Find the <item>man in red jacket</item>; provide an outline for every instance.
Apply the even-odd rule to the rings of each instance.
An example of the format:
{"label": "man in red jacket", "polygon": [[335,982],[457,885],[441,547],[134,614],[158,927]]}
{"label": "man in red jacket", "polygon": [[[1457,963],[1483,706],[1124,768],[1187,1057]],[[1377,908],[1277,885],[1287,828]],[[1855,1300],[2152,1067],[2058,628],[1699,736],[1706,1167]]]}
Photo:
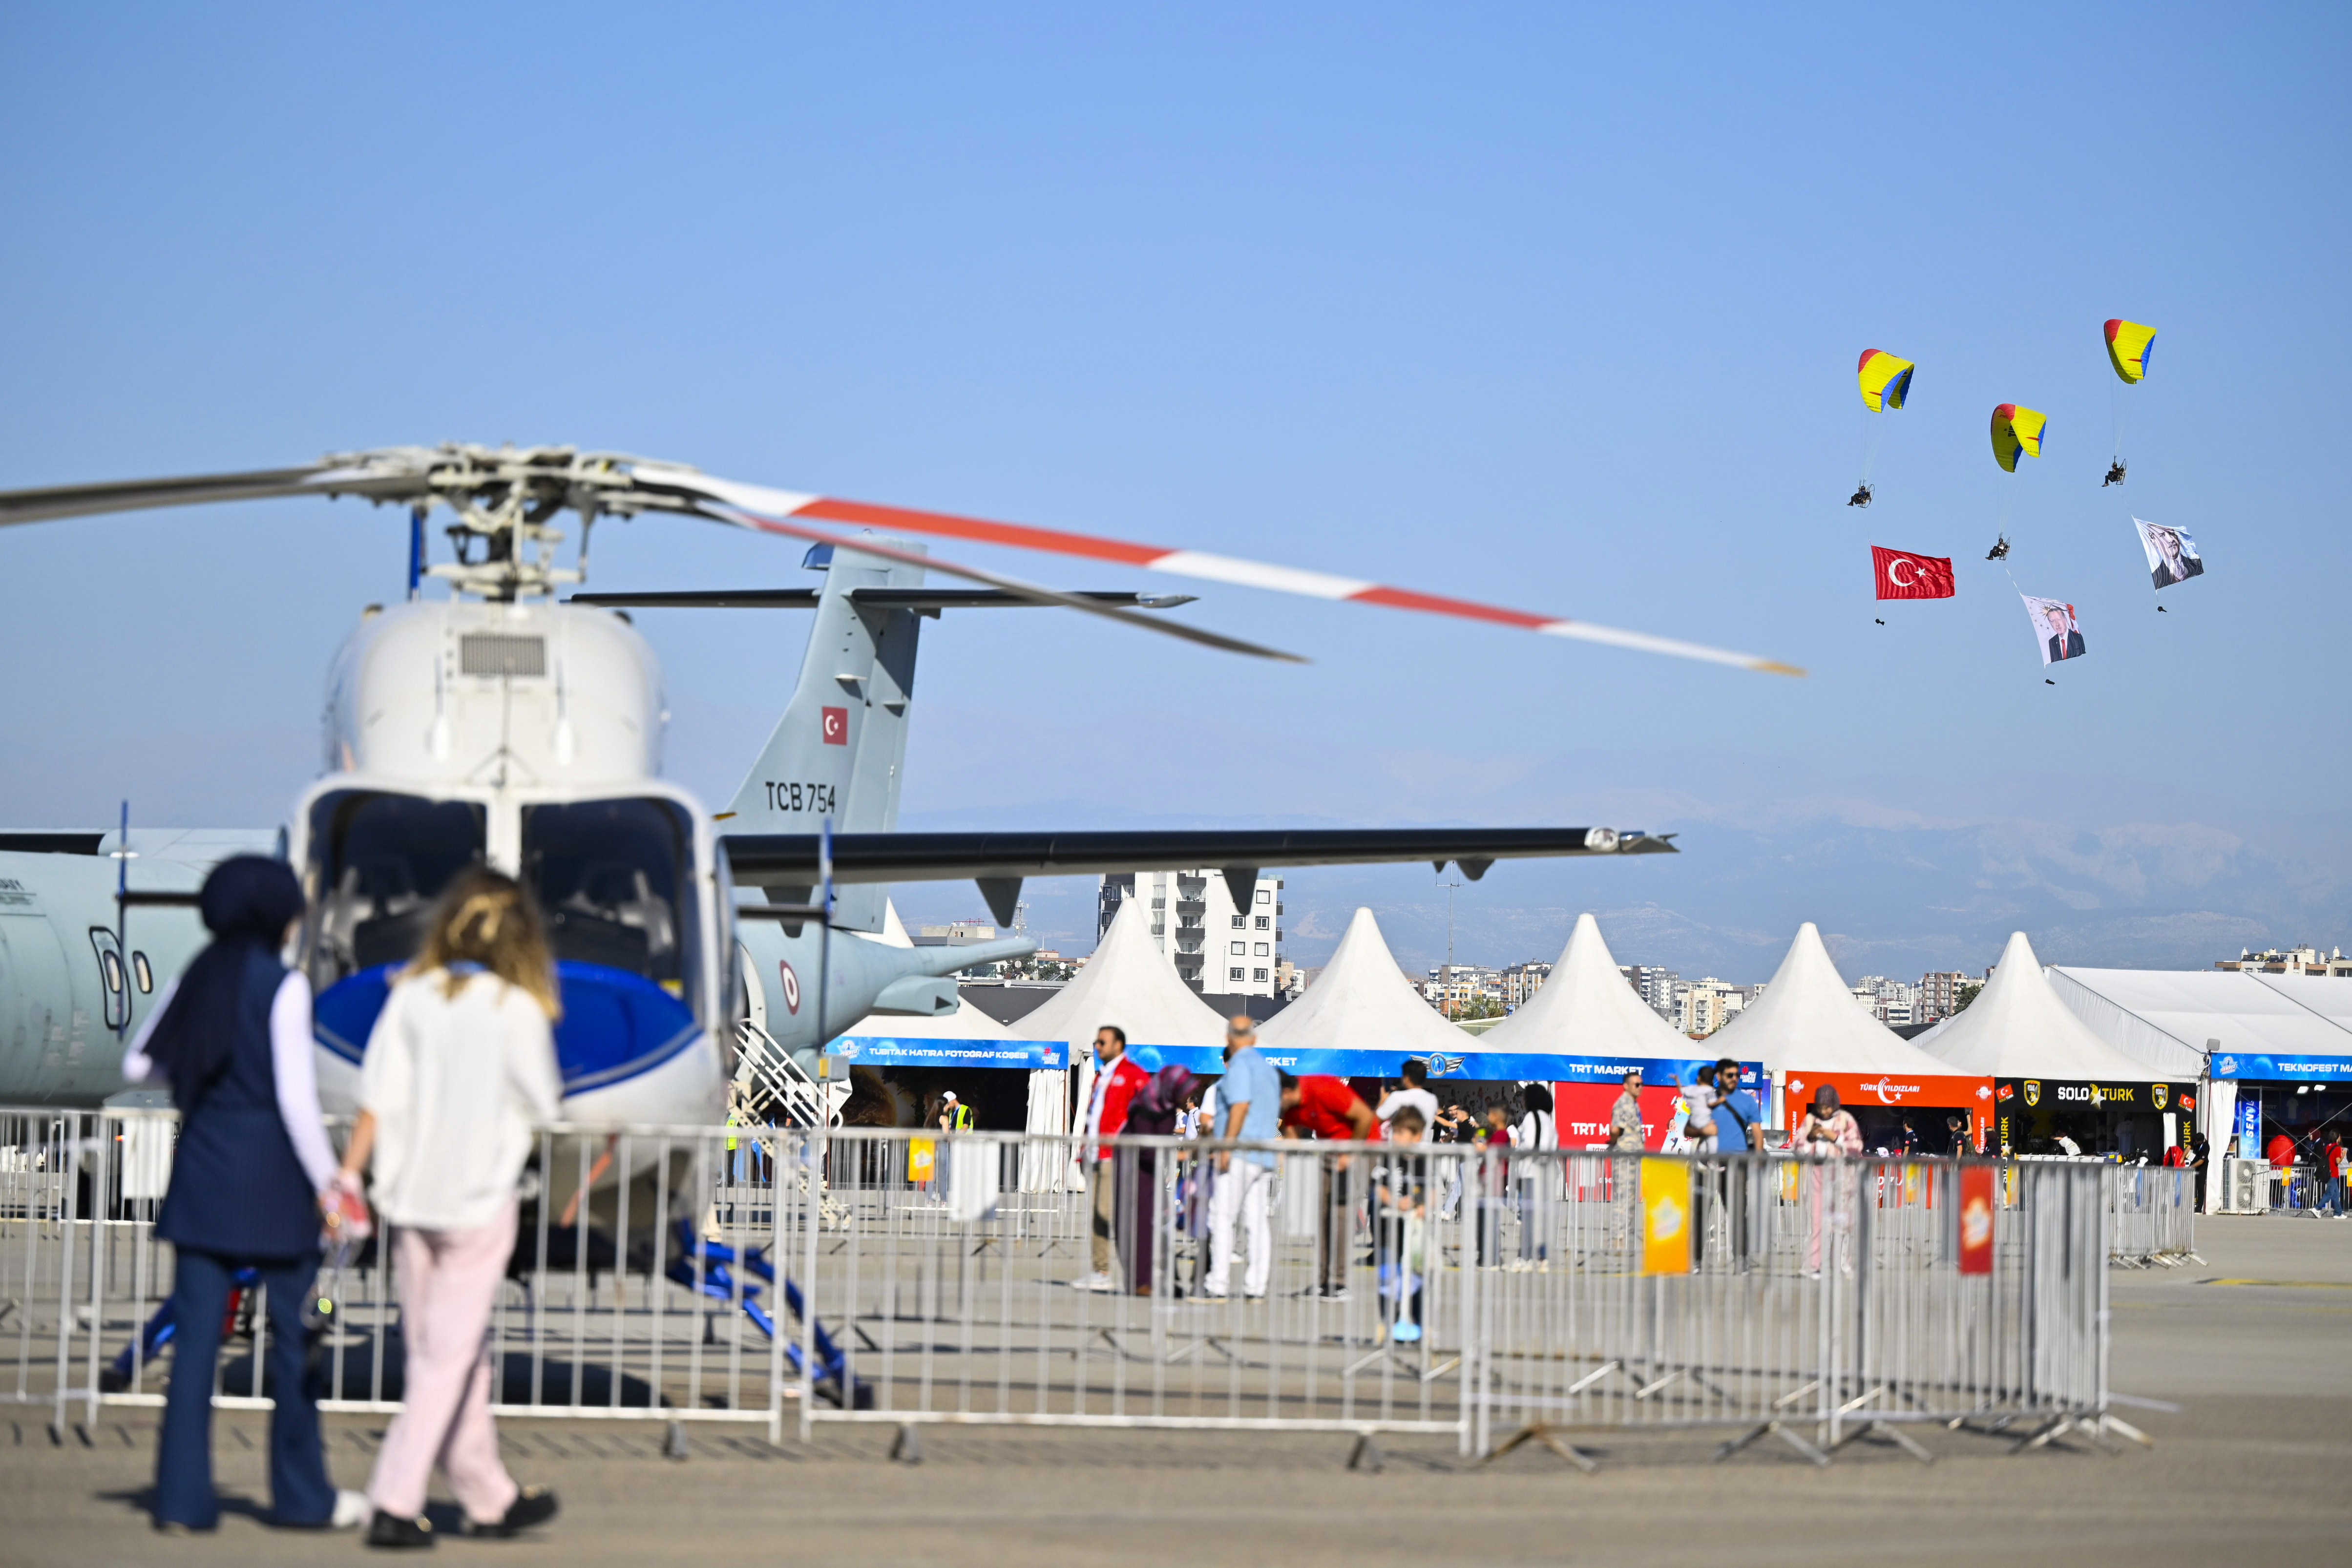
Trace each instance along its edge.
{"label": "man in red jacket", "polygon": [[[1115,1136],[1125,1128],[1129,1104],[1150,1074],[1127,1057],[1124,1030],[1108,1024],[1097,1030],[1093,1048],[1098,1062],[1082,1130],[1090,1138]],[[1087,1151],[1092,1201],[1091,1273],[1073,1282],[1077,1289],[1097,1291],[1120,1291],[1119,1277],[1114,1273],[1114,1215],[1118,1210],[1118,1171],[1122,1163],[1112,1158],[1113,1150],[1098,1144]]]}
{"label": "man in red jacket", "polygon": [[[1311,1136],[1319,1140],[1366,1141],[1379,1138],[1379,1124],[1373,1112],[1343,1079],[1328,1075],[1297,1076],[1284,1071],[1280,1076],[1281,1125],[1286,1137]],[[1319,1249],[1318,1294],[1331,1301],[1347,1299],[1346,1281],[1354,1233],[1354,1207],[1346,1155],[1320,1159],[1324,1244]]]}

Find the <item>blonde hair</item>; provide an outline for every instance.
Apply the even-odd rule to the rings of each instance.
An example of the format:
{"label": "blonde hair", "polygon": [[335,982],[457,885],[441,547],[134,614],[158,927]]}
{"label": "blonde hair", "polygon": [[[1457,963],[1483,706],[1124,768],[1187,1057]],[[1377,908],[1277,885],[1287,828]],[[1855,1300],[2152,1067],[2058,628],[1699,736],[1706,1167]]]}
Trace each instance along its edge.
{"label": "blonde hair", "polygon": [[463,963],[474,964],[532,997],[551,1020],[561,1016],[554,967],[541,916],[528,892],[512,879],[478,865],[458,875],[445,891],[435,910],[422,950],[408,972],[415,974],[444,970],[443,995],[454,998],[467,977],[452,967]]}

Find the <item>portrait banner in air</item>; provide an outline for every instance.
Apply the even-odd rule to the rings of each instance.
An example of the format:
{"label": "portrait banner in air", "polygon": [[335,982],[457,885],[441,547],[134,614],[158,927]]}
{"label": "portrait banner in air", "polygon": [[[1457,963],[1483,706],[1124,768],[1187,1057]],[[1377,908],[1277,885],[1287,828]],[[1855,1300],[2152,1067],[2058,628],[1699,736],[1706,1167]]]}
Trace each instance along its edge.
{"label": "portrait banner in air", "polygon": [[2203,574],[2204,567],[2192,537],[2184,530],[2133,518],[2133,524],[2141,540],[2155,588],[2158,590]]}
{"label": "portrait banner in air", "polygon": [[1956,591],[1951,560],[1873,545],[1872,549],[1876,598],[1880,601],[1952,598]]}
{"label": "portrait banner in air", "polygon": [[2045,667],[2053,663],[2083,656],[2087,650],[2073,605],[2064,601],[2021,594],[2042,651],[2042,662]]}

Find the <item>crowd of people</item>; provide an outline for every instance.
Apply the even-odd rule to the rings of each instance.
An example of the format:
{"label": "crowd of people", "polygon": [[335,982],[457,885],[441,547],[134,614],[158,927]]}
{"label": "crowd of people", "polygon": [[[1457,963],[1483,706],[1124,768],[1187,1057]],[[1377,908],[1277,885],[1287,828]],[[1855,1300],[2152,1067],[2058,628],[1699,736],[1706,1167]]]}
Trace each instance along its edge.
{"label": "crowd of people", "polygon": [[[1312,1294],[1327,1301],[1347,1300],[1359,1218],[1368,1228],[1383,1316],[1400,1341],[1420,1336],[1416,1308],[1428,1222],[1467,1216],[1476,1265],[1522,1271],[1547,1267],[1547,1228],[1537,1221],[1544,1167],[1520,1156],[1560,1148],[1552,1095],[1543,1083],[1527,1083],[1475,1115],[1459,1102],[1440,1103],[1423,1060],[1403,1060],[1396,1079],[1370,1102],[1343,1077],[1279,1071],[1257,1047],[1254,1020],[1238,1015],[1227,1023],[1223,1073],[1202,1089],[1185,1069],[1138,1063],[1120,1028],[1102,1027],[1093,1041],[1096,1071],[1079,1124],[1092,1217],[1089,1272],[1071,1282],[1083,1291],[1149,1295],[1158,1289],[1213,1300],[1265,1296],[1275,1252],[1271,1218],[1278,1155],[1274,1147],[1221,1147],[1183,1166],[1170,1197],[1160,1179],[1159,1149],[1115,1150],[1102,1139],[1144,1132],[1248,1145],[1302,1140],[1369,1145],[1314,1162],[1315,1205],[1322,1215]],[[1644,1125],[1641,1071],[1628,1071],[1610,1114],[1607,1148],[1635,1155],[1664,1142],[1695,1155],[1759,1150],[1765,1113],[1733,1060],[1706,1064],[1676,1088],[1683,1123],[1664,1141]],[[1790,1147],[1801,1155],[1841,1159],[1864,1153],[1863,1131],[1832,1088],[1821,1088],[1794,1129]],[[1155,1237],[1196,1237],[1192,1276],[1154,1272]],[[1482,1156],[1431,1162],[1418,1156],[1434,1145]],[[1503,1256],[1512,1218],[1517,1218],[1515,1255]],[[1694,1201],[1710,1202],[1703,1182]]]}

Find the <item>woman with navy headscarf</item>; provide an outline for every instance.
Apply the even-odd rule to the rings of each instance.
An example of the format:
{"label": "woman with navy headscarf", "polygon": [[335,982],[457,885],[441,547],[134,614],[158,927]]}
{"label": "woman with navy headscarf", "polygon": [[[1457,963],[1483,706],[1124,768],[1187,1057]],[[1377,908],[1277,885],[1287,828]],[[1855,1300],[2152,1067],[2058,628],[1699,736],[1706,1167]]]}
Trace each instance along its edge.
{"label": "woman with navy headscarf", "polygon": [[213,940],[167,991],[125,1057],[124,1076],[132,1082],[167,1081],[182,1121],[170,1186],[155,1229],[175,1247],[173,1361],[159,1447],[154,1521],[165,1532],[212,1530],[218,1521],[209,1448],[212,1386],[233,1274],[250,1267],[267,1293],[268,1325],[266,1390],[275,1400],[269,1439],[273,1518],[282,1526],[352,1528],[367,1516],[362,1495],[333,1489],[326,1474],[316,1401],[304,1384],[309,1337],[301,1315],[320,1257],[321,1200],[335,1187],[337,1163],[321,1120],[316,1087],[310,984],[279,960],[305,909],[295,875],[279,861],[245,855],[224,862],[205,879],[199,907]]}

